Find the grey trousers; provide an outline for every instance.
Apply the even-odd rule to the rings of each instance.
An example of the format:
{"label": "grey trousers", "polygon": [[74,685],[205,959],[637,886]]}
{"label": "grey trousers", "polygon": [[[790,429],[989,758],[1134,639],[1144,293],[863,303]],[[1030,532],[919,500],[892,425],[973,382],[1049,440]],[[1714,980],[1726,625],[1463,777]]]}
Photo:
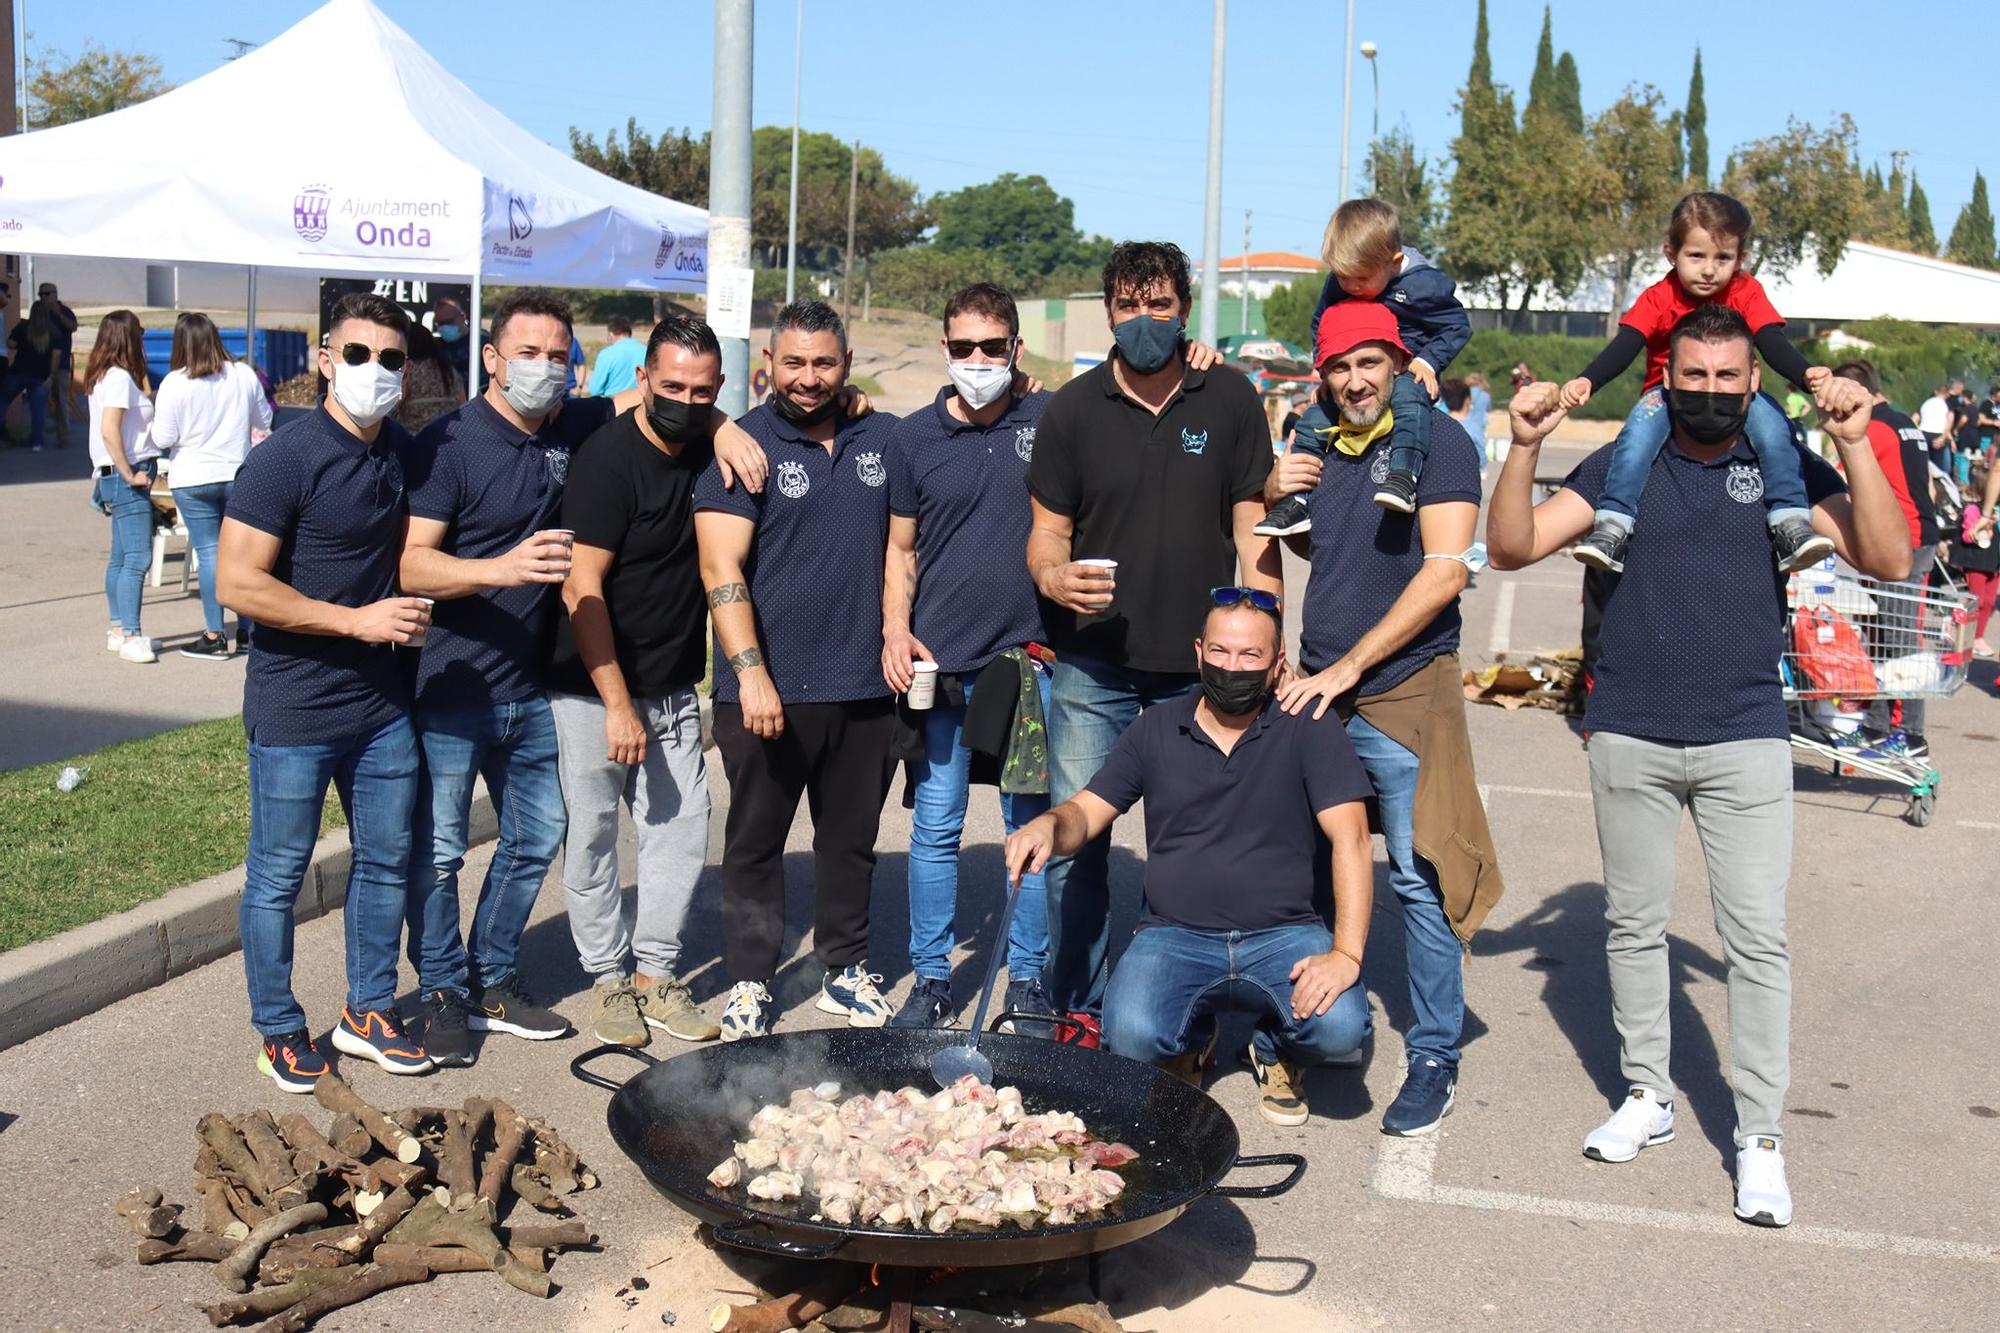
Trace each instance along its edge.
{"label": "grey trousers", "polygon": [[1670,965],[1666,933],[1674,894],[1676,844],[1683,807],[1692,813],[1706,862],[1714,917],[1727,962],[1731,1077],[1739,1137],[1777,1134],[1789,1077],[1790,964],[1785,929],[1785,902],[1793,833],[1792,765],[1787,741],[1764,739],[1699,746],[1673,746],[1600,731],[1589,739],[1589,761],[1606,890],[1608,970],[1623,1073],[1630,1083],[1670,1098]]}
{"label": "grey trousers", "polygon": [[[706,856],[711,803],[705,775],[698,698],[691,689],[663,698],[633,700],[649,738],[641,764],[628,766],[606,759],[605,709],[598,697],[551,693],[550,701],[557,731],[561,788],[569,811],[563,877],[572,934],[583,968],[598,979],[639,971],[658,978],[674,975],[683,929]],[[617,860],[619,806],[628,805],[637,829],[636,914],[629,919],[623,909]]]}

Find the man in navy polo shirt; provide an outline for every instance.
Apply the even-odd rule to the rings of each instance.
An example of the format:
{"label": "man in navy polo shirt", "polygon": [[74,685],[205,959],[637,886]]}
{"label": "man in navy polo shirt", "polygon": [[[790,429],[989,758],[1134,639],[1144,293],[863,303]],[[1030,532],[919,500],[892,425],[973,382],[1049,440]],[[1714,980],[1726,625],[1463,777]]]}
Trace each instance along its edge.
{"label": "man in navy polo shirt", "polygon": [[[1124,731],[1105,765],[1081,792],[1008,839],[1005,858],[1012,877],[1040,870],[1052,855],[1071,854],[1144,798],[1147,847],[1144,914],[1107,990],[1102,1037],[1112,1052],[1167,1067],[1194,1084],[1218,1033],[1216,1009],[1244,1005],[1260,1015],[1248,1055],[1260,1089],[1260,1112],[1276,1125],[1301,1126],[1308,1118],[1303,1066],[1352,1061],[1367,1034],[1371,1017],[1359,975],[1372,902],[1372,866],[1365,802],[1370,785],[1337,721],[1286,714],[1271,698],[1284,658],[1277,600],[1259,589],[1215,588],[1195,649],[1200,691],[1148,710]],[[1335,918],[1330,933],[1315,905],[1316,868],[1330,867]]]}
{"label": "man in navy polo shirt", "polygon": [[1460,632],[1459,595],[1467,583],[1480,494],[1481,451],[1449,415],[1425,410],[1432,456],[1419,485],[1415,515],[1382,513],[1371,497],[1391,466],[1390,386],[1409,358],[1391,312],[1379,303],[1351,302],[1330,308],[1320,322],[1314,354],[1334,429],[1324,459],[1312,451],[1285,454],[1271,476],[1271,495],[1309,484],[1310,552],[1312,568],[1302,612],[1303,676],[1280,692],[1287,711],[1337,709],[1377,795],[1392,885],[1400,906],[1413,1022],[1404,1037],[1407,1077],[1381,1121],[1384,1133],[1410,1135],[1432,1132],[1453,1106],[1464,1010],[1463,944],[1503,890],[1472,768],[1456,649]]}
{"label": "man in navy polo shirt", "polygon": [[769,456],[770,477],[761,495],[726,491],[714,467],[697,483],[695,529],[715,632],[713,731],[731,791],[723,861],[725,955],[733,986],[721,1020],[724,1041],[768,1033],[771,999],[767,984],[777,971],[784,935],[784,847],[801,796],[808,797],[815,829],[816,955],[827,970],[817,1005],[857,1026],[881,1026],[890,1011],[865,963],[876,833],[889,782],[894,708],[882,671],[882,582],[888,522],[887,445],[896,418],[879,412],[858,419],[844,413],[841,394],[852,363],[843,324],[825,302],[801,300],[778,312],[766,355],[773,397],[740,420]]}
{"label": "man in navy polo shirt", "polygon": [[[960,845],[969,796],[971,752],[964,739],[966,712],[978,673],[1001,654],[1043,637],[1035,589],[1021,562],[1008,557],[1028,539],[1030,512],[1025,480],[1047,393],[1017,393],[1018,308],[1009,293],[983,282],[958,291],[945,306],[943,347],[949,381],[929,408],[901,420],[889,442],[889,543],[883,590],[883,676],[895,692],[909,691],[915,659],[938,667],[937,701],[922,717],[924,758],[915,766],[909,865],[910,951],[915,979],[909,997],[890,1023],[895,1026],[943,1026],[952,1013],[950,980]],[[1007,941],[1008,1011],[1049,1013],[1041,975],[1047,960],[1047,912],[1039,870],[1023,882]],[[1047,793],[1003,792],[1000,797],[1004,828],[1010,834],[1049,808]],[[1030,661],[1041,696],[1047,713],[1047,673]]]}
{"label": "man in navy polo shirt", "polygon": [[[1683,808],[1691,811],[1704,850],[1714,914],[1728,964],[1730,1055],[1737,1121],[1735,1214],[1753,1225],[1785,1226],[1794,1213],[1781,1148],[1780,1119],[1789,1078],[1790,966],[1784,919],[1793,822],[1788,715],[1778,671],[1784,644],[1785,579],[1770,566],[1759,470],[1741,431],[1759,377],[1749,327],[1733,309],[1705,304],[1683,318],[1672,330],[1666,384],[1674,435],[1653,463],[1641,502],[1648,518],[1603,609],[1597,670],[1586,717],[1593,798],[1604,871],[1612,1009],[1630,1092],[1613,1116],[1585,1139],[1585,1156],[1620,1163],[1673,1138],[1667,926],[1675,888],[1675,844]],[[1833,376],[1817,392],[1818,407],[1847,479],[1809,454],[1803,460],[1813,525],[1851,565],[1878,579],[1902,578],[1910,563],[1909,529],[1867,438],[1869,395],[1855,382]],[[1551,393],[1523,393],[1511,408],[1512,445],[1494,493],[1486,535],[1495,568],[1524,568],[1586,535],[1608,473],[1610,446],[1586,458],[1553,497],[1536,506],[1530,498],[1541,441],[1566,415]]]}
{"label": "man in navy polo shirt", "polygon": [[348,815],[352,854],[345,905],[348,1000],[331,1037],[336,1048],[403,1075],[428,1071],[432,1061],[401,1030],[394,1011],[397,960],[419,758],[404,683],[390,648],[422,634],[430,620],[424,601],[396,593],[398,556],[406,513],[402,457],[409,438],[389,416],[401,398],[408,320],[401,308],[373,294],[350,294],[335,304],[318,368],[333,386],[320,410],[278,431],[248,457],[236,480],[217,546],[218,597],[254,625],[245,687],[251,826],[239,920],[253,1021],[263,1041],[258,1066],[287,1091],[308,1093],[327,1068],[290,986],[295,902],[311,859],[328,782],[336,785]]}
{"label": "man in navy polo shirt", "polygon": [[[1282,582],[1277,546],[1252,531],[1266,513],[1261,489],[1272,460],[1268,424],[1249,381],[1228,367],[1197,370],[1182,355],[1191,288],[1187,257],[1170,242],[1127,242],[1115,248],[1103,271],[1105,305],[1115,344],[1113,356],[1055,392],[1040,421],[1028,477],[1033,523],[1026,554],[1057,660],[1050,683],[1051,795],[1060,802],[1082,790],[1140,711],[1183,696],[1196,685],[1185,647],[1197,635],[1203,595],[1210,587],[1243,583],[1276,593]],[[1050,866],[1046,884],[1051,956],[1048,986],[1057,1008],[1094,1019],[1102,1007],[1109,942],[1108,842],[1100,838]]]}

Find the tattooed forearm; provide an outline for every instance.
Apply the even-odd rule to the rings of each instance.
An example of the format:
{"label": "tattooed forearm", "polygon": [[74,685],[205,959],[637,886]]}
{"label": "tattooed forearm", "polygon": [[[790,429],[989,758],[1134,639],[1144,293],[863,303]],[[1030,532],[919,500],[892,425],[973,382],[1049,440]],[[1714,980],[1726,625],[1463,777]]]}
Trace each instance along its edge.
{"label": "tattooed forearm", "polygon": [[749,591],[746,583],[738,581],[721,585],[709,591],[707,600],[712,607],[718,607],[726,604],[750,601]]}
{"label": "tattooed forearm", "polygon": [[764,665],[764,660],[760,650],[751,648],[729,656],[726,660],[728,665],[734,670],[740,673],[751,668]]}

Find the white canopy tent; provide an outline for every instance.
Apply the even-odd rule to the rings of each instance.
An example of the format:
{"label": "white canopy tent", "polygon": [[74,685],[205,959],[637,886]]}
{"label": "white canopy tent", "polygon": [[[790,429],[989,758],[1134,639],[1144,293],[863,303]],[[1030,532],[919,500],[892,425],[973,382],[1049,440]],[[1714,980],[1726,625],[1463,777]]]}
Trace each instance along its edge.
{"label": "white canopy tent", "polygon": [[[253,338],[258,268],[305,270],[321,274],[471,279],[476,328],[483,281],[664,291],[706,290],[708,214],[593,171],[508,120],[473,93],[368,0],[331,0],[281,35],[201,78],[138,106],[77,123],[0,140],[0,247],[19,253],[244,265]],[[468,388],[477,384],[478,339],[470,339]]]}

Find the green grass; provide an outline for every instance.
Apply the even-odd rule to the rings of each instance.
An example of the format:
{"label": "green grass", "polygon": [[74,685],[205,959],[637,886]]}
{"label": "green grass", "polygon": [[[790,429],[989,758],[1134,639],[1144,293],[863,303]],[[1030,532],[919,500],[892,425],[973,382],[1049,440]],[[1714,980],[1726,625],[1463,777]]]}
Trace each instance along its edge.
{"label": "green grass", "polygon": [[[240,719],[231,716],[112,746],[79,758],[0,773],[0,950],[21,946],[155,899],[173,888],[223,872],[242,862],[248,837],[249,809],[244,734]],[[69,764],[90,769],[86,783],[68,794],[55,787],[62,769]],[[330,794],[323,826],[334,829],[345,823],[337,801]]]}
{"label": "green grass", "polygon": [[872,376],[864,374],[858,374],[850,377],[849,383],[872,399],[879,400],[883,393],[883,388],[879,381]]}

